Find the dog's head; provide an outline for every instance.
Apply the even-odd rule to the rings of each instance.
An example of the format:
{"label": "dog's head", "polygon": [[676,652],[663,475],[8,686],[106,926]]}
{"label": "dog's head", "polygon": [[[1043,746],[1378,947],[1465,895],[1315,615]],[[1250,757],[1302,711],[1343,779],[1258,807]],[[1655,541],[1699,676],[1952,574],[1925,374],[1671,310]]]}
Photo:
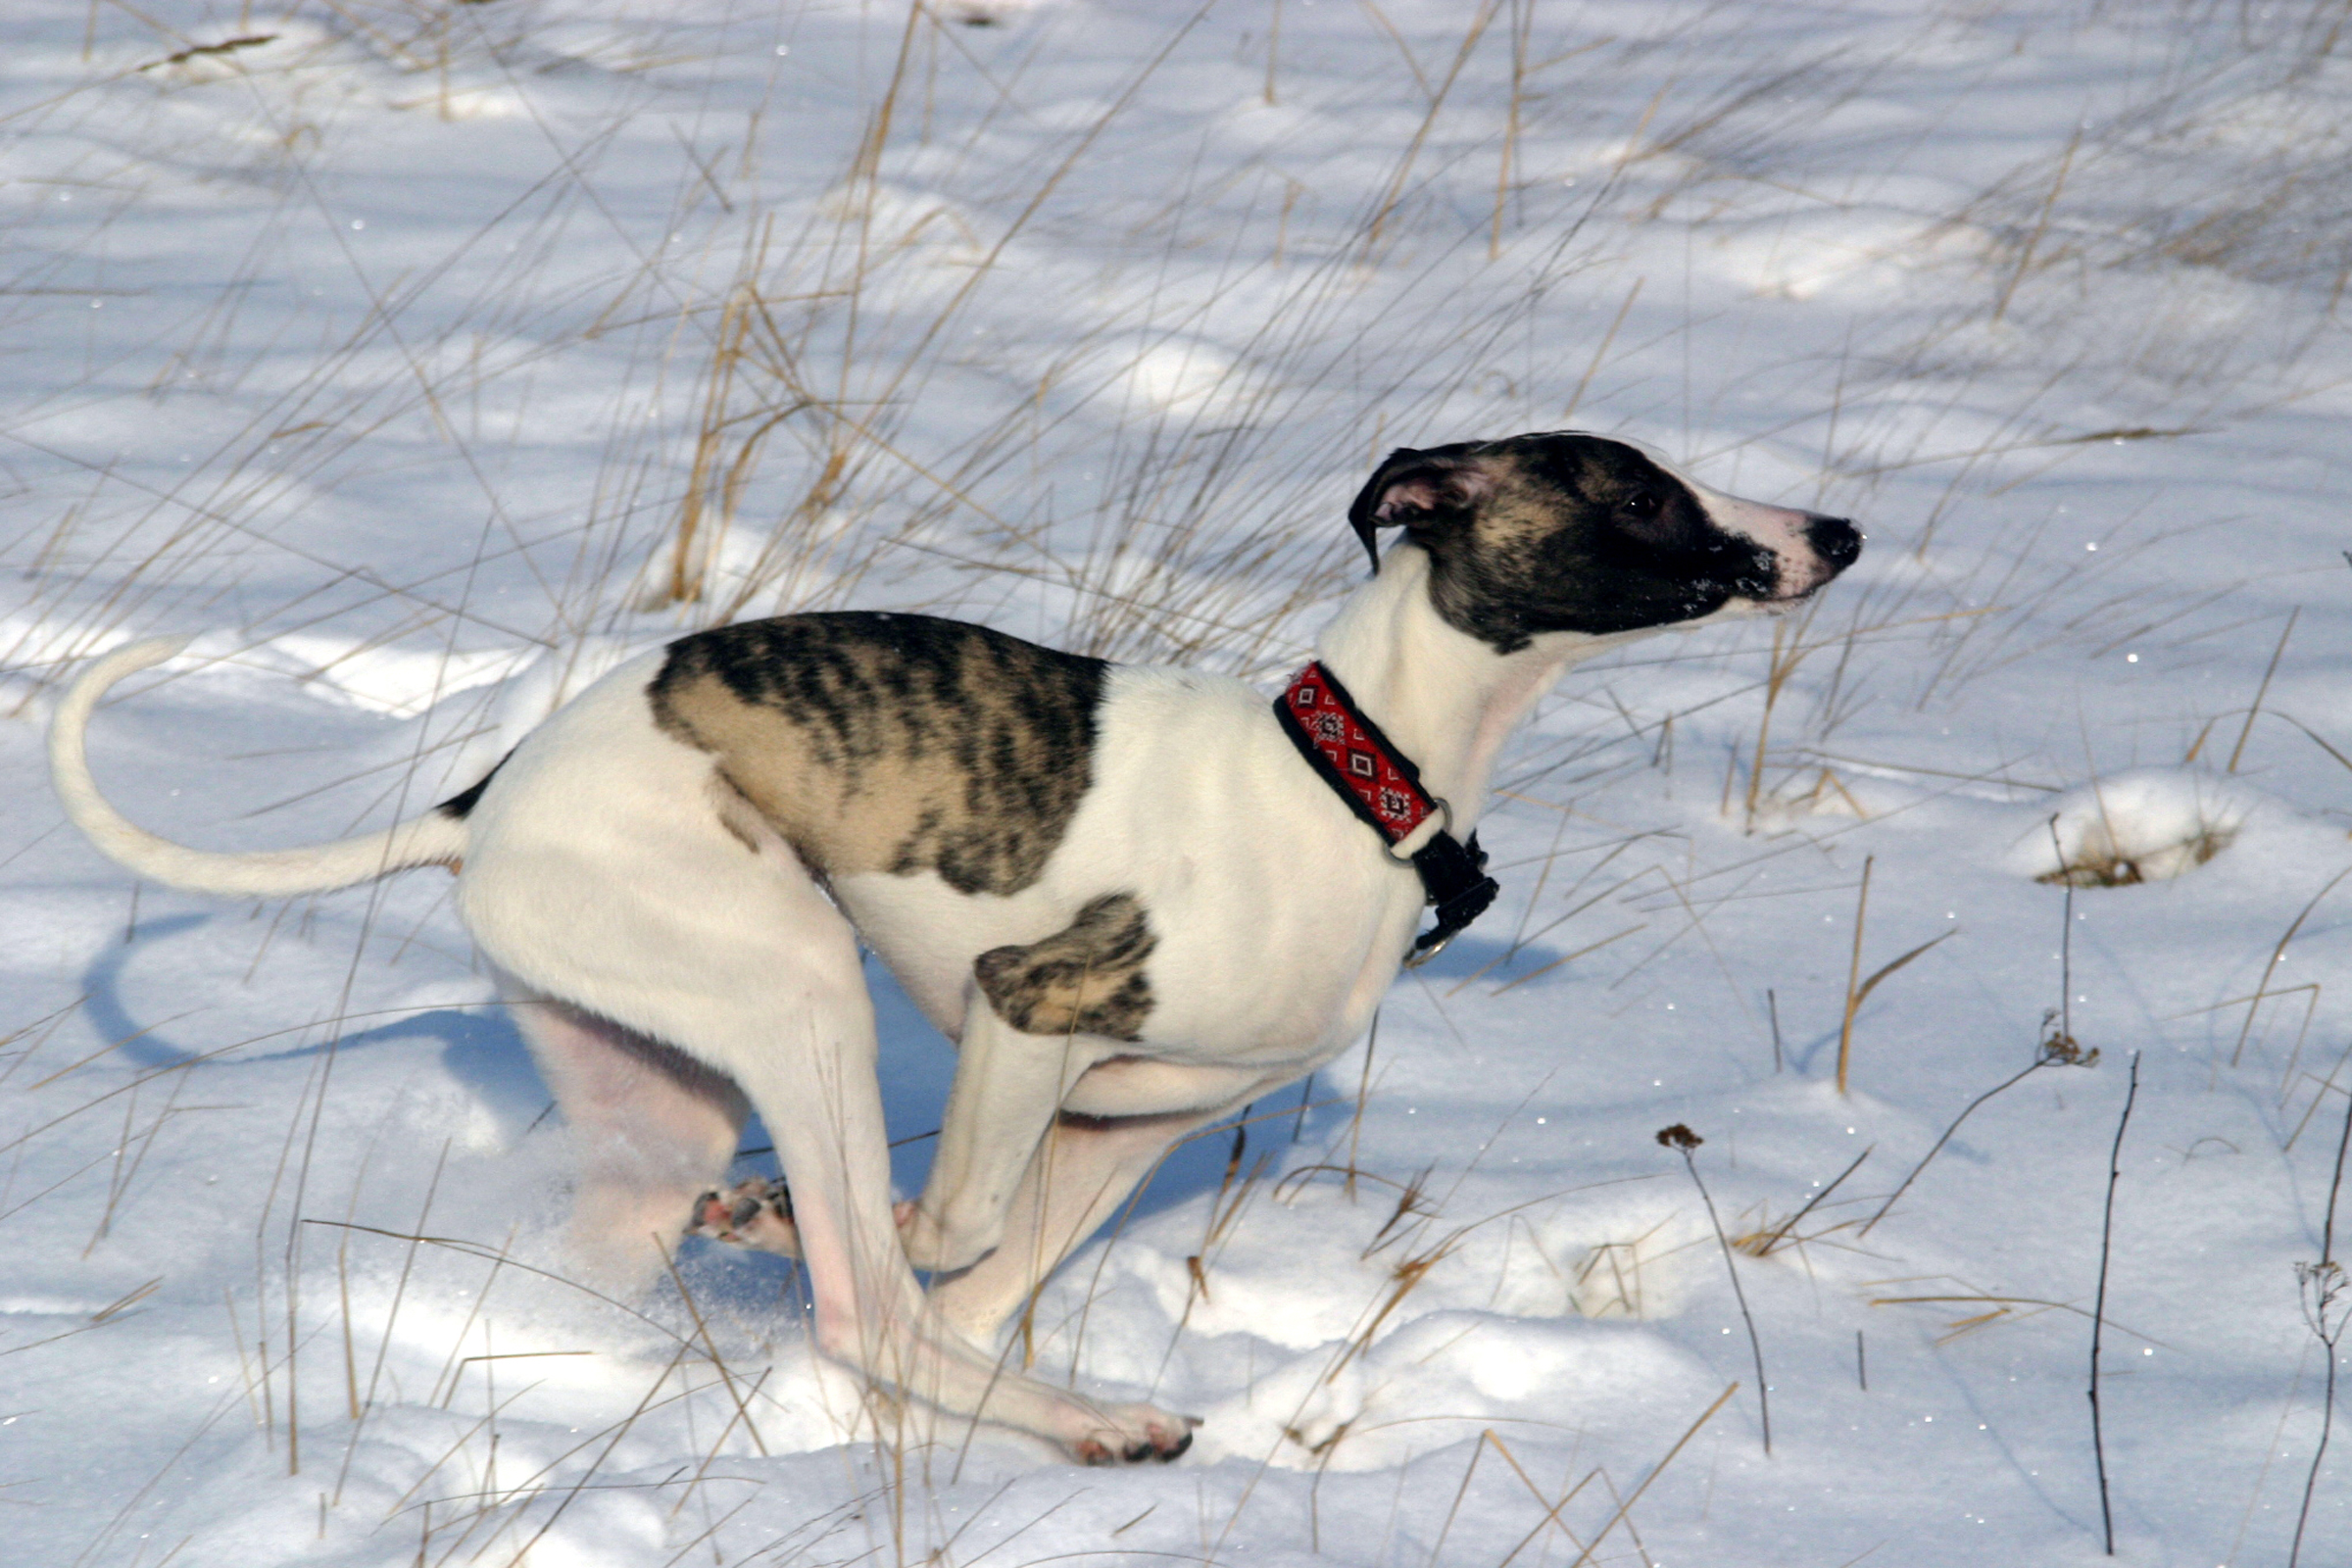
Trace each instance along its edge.
{"label": "dog's head", "polygon": [[1507,654],[1544,633],[1615,634],[1689,622],[1729,610],[1785,608],[1805,599],[1858,558],[1863,536],[1848,520],[1724,496],[1678,475],[1631,445],[1584,433],[1556,432],[1392,453],[1350,507],[1350,519],[1378,570],[1377,530],[1396,525],[1431,558],[1431,599],[1448,623]]}

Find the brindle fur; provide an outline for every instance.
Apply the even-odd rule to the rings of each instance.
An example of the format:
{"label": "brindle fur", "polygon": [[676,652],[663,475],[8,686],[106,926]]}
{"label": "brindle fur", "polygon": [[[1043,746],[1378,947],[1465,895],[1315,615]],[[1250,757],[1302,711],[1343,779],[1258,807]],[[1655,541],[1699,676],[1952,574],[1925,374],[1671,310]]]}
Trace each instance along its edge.
{"label": "brindle fur", "polygon": [[912,614],[841,612],[792,616],[714,629],[676,641],[649,695],[662,727],[714,757],[720,776],[820,875],[934,872],[958,892],[1011,895],[1035,882],[1092,782],[1092,754],[1106,666],[1102,661],[1048,650],[980,626]]}
{"label": "brindle fur", "polygon": [[1768,599],[1776,590],[1777,566],[1770,550],[1717,527],[1689,489],[1635,449],[1615,441],[1565,431],[1392,453],[1358,497],[1350,516],[1369,550],[1377,527],[1400,523],[1431,558],[1431,601],[1446,622],[1506,655],[1549,631],[1606,635],[1701,617],[1738,597]]}
{"label": "brindle fur", "polygon": [[1142,1025],[1153,1003],[1144,966],[1156,945],[1141,902],[1128,894],[1112,894],[1089,902],[1067,928],[1030,945],[1001,947],[982,954],[973,964],[980,988],[999,1016],[1025,1033],[1046,1035],[1081,1033],[1128,1041],[1141,1040]]}

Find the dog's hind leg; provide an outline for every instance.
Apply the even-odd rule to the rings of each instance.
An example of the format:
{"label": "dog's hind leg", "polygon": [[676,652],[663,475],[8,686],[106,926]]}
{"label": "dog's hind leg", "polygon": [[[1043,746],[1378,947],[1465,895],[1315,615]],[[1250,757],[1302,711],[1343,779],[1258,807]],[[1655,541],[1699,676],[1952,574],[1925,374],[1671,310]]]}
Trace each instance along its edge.
{"label": "dog's hind leg", "polygon": [[809,1279],[819,1347],[916,1398],[947,1410],[982,1416],[1052,1439],[1087,1462],[1174,1456],[1190,1444],[1190,1424],[1151,1405],[1103,1405],[1005,1370],[941,1322],[918,1289],[900,1241],[892,1205],[870,1005],[846,924],[841,927],[838,988],[803,990],[786,1012],[762,1007],[742,1020],[760,1032],[755,1059],[727,1058],[778,1142],[799,1246]]}
{"label": "dog's hind leg", "polygon": [[[666,1038],[682,1040],[740,1084],[775,1138],[814,1308],[814,1332],[821,1350],[926,1403],[1046,1436],[1087,1461],[1174,1455],[1190,1442],[1185,1421],[1148,1405],[1105,1405],[1001,1369],[931,1313],[901,1247],[892,1205],[873,1017],[852,931],[810,883],[780,877],[769,918],[702,925],[693,990],[651,983],[629,1010]],[[675,951],[675,944],[651,932],[639,951]],[[629,978],[607,969],[608,987]]]}
{"label": "dog's hind leg", "polygon": [[502,983],[513,1016],[568,1126],[578,1171],[572,1216],[565,1235],[568,1260],[596,1289],[625,1293],[641,1289],[660,1273],[666,1255],[695,1212],[696,1203],[727,1167],[747,1114],[745,1097],[731,1081],[679,1051],[582,1009],[538,995],[510,977]]}

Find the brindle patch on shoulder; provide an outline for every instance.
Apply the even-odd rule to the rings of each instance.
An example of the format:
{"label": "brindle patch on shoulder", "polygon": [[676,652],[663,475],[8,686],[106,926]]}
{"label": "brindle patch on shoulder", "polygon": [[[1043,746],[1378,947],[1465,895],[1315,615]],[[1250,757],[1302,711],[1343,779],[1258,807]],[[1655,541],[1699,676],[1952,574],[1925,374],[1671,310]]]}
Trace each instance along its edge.
{"label": "brindle patch on shoulder", "polygon": [[721,776],[821,875],[935,872],[959,892],[1009,895],[1035,882],[1088,788],[1106,665],[1102,661],[1048,650],[977,625],[906,613],[840,612],[792,616],[716,628],[676,641],[648,694],[661,727],[714,757]]}
{"label": "brindle patch on shoulder", "polygon": [[982,954],[973,964],[980,988],[999,1016],[1018,1030],[1035,1035],[1086,1034],[1136,1042],[1153,1000],[1144,966],[1156,945],[1143,906],[1132,894],[1112,894],[1089,902],[1066,928],[1031,945],[1002,947]]}

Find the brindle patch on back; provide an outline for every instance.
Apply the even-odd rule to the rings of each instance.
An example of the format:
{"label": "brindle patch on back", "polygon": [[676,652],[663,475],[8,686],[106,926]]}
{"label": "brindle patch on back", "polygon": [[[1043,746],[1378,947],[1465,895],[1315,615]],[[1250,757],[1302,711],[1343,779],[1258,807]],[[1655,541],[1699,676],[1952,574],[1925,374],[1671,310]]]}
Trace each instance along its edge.
{"label": "brindle patch on back", "polygon": [[1141,903],[1129,894],[1112,894],[1089,902],[1065,929],[1031,945],[1002,947],[982,954],[973,964],[980,988],[1000,1017],[1024,1033],[1046,1035],[1081,1033],[1128,1041],[1137,1041],[1153,1001],[1144,966],[1156,945]]}
{"label": "brindle patch on back", "polygon": [[1097,714],[1107,666],[1101,661],[1048,650],[979,626],[919,615],[840,612],[785,617],[713,629],[675,642],[648,693],[661,727],[714,757],[721,776],[821,875],[935,872],[959,892],[1010,895],[1036,881],[1090,784]]}

